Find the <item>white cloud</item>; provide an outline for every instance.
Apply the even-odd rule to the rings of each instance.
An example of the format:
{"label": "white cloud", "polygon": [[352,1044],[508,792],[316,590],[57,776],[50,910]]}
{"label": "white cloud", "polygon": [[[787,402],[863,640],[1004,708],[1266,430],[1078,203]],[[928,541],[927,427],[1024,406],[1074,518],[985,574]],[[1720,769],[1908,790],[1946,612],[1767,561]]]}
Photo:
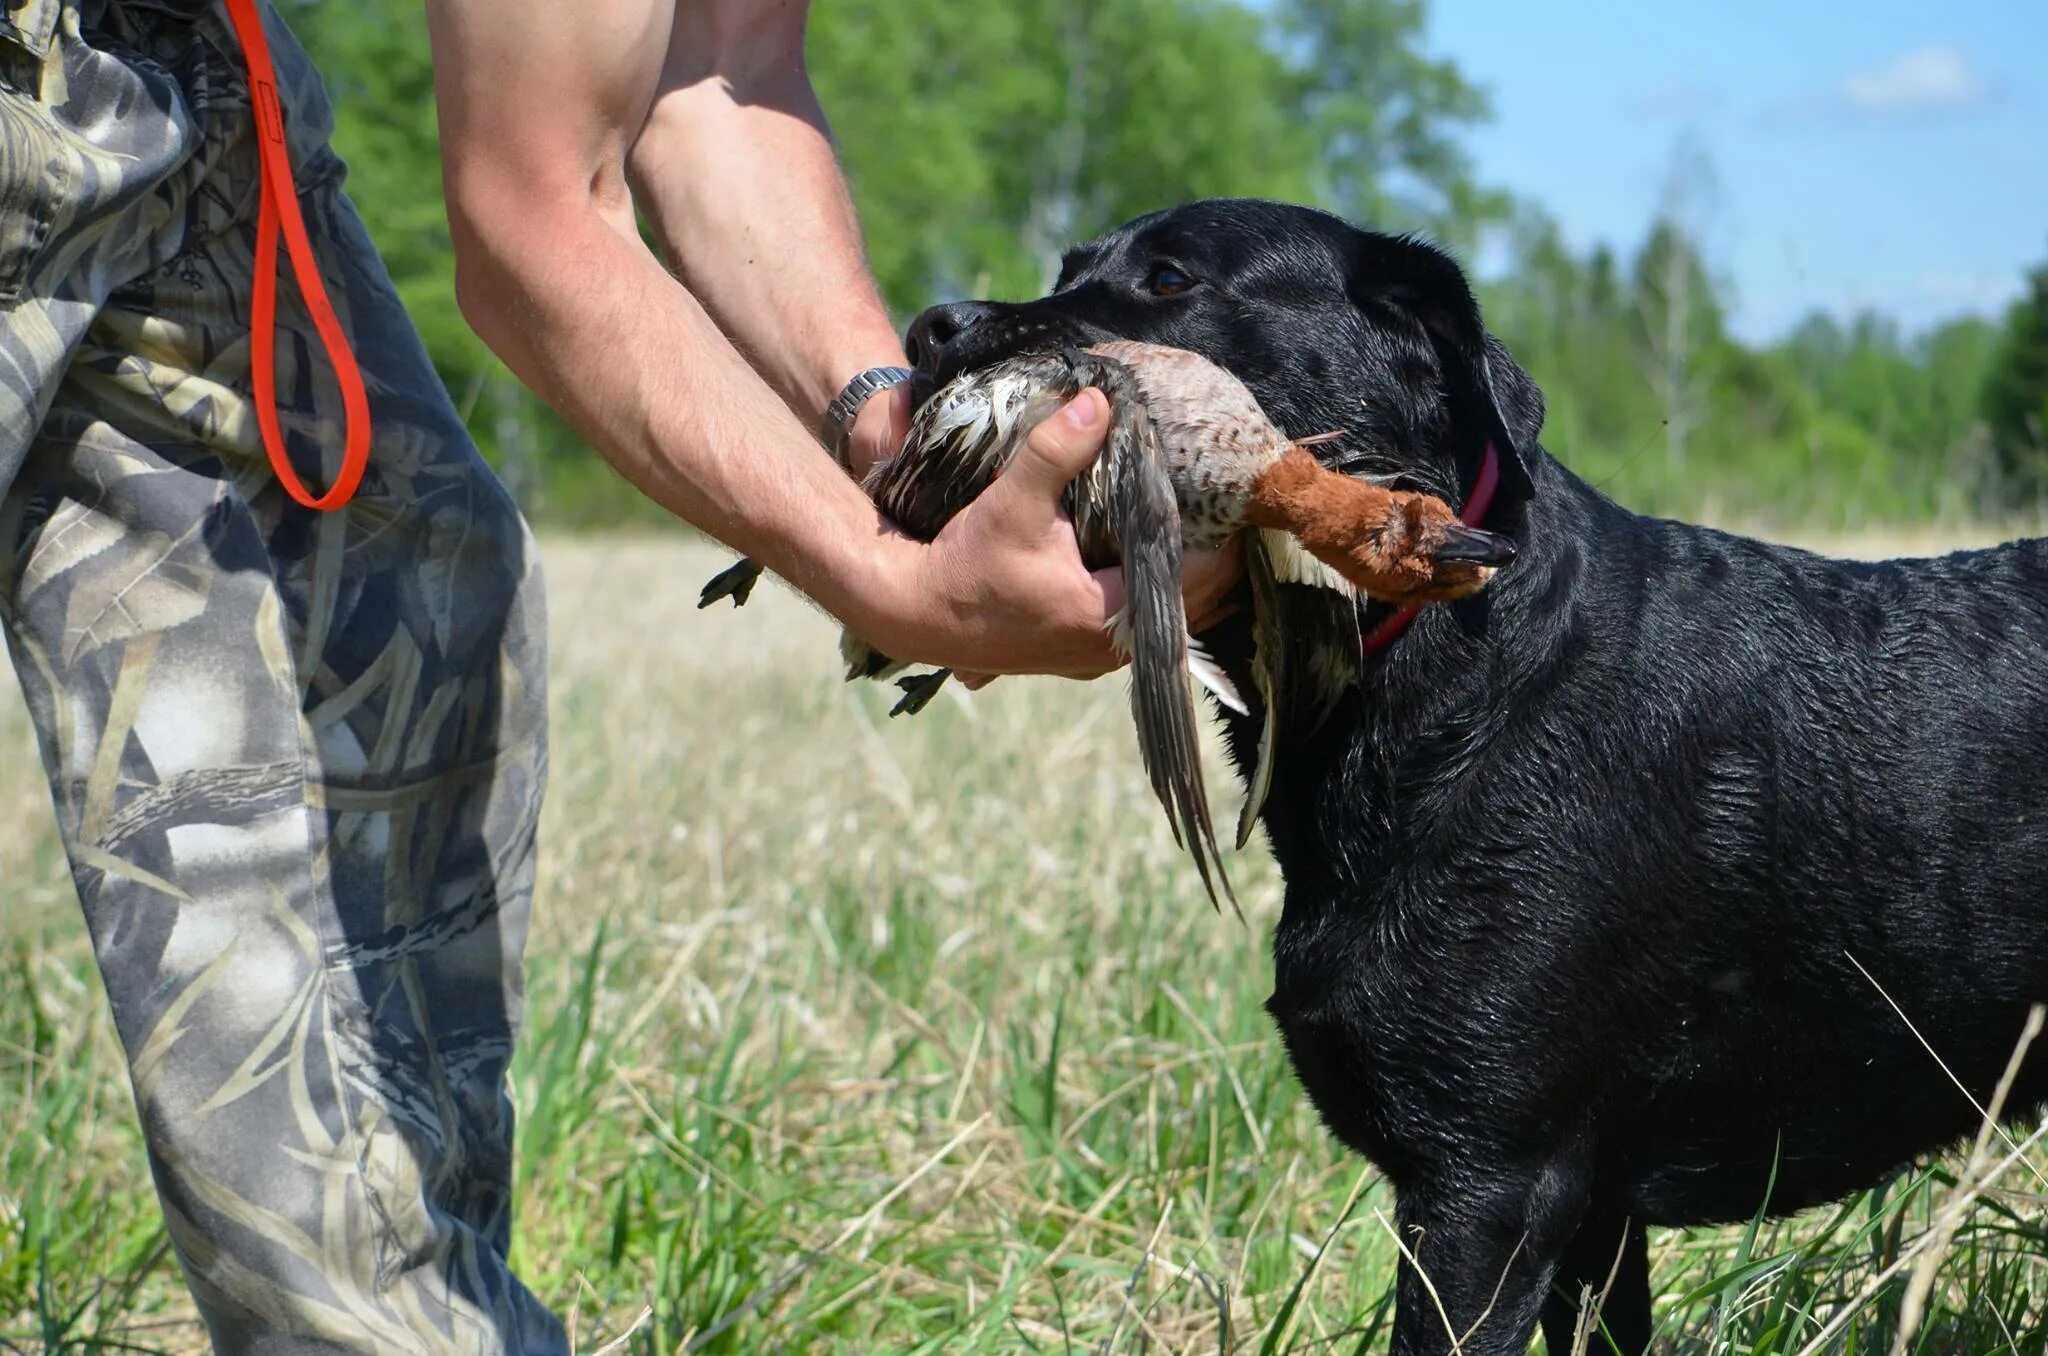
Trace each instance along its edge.
{"label": "white cloud", "polygon": [[1964,52],[1952,44],[1927,46],[1901,55],[1888,63],[1849,75],[1840,85],[1840,97],[1852,108],[1873,114],[1974,106],[1986,99],[1989,89]]}
{"label": "white cloud", "polygon": [[1808,127],[1843,120],[1876,120],[1934,116],[1982,107],[1997,98],[2000,90],[1977,69],[1965,53],[1955,44],[1936,44],[1906,52],[1886,62],[1845,76],[1829,88],[1769,104],[1759,111],[1758,122],[1769,128]]}

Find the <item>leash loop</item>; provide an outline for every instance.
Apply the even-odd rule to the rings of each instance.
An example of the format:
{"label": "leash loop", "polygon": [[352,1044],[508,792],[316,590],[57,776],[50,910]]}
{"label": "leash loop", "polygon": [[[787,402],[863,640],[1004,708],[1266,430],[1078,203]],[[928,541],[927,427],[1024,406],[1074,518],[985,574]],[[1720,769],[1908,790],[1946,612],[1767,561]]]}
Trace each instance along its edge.
{"label": "leash loop", "polygon": [[[275,83],[275,72],[256,0],[225,0],[227,12],[243,50],[257,131],[260,174],[260,194],[250,326],[250,367],[259,431],[275,477],[294,501],[310,509],[329,512],[345,506],[356,493],[369,459],[370,417],[363,375],[321,279],[301,212],[287,147],[283,114]],[[317,498],[305,486],[288,460],[278,414],[275,378],[275,329],[280,231],[297,283],[341,389],[346,430],[342,464],[331,489]]]}

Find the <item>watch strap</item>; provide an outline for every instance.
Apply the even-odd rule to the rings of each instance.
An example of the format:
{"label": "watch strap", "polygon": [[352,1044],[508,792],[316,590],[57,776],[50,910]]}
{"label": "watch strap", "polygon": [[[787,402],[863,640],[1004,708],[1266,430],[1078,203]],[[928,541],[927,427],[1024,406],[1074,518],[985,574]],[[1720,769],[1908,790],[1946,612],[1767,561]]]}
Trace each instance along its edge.
{"label": "watch strap", "polygon": [[899,366],[872,367],[855,375],[825,409],[819,431],[820,439],[843,468],[847,466],[847,444],[859,411],[872,396],[911,379],[912,370]]}

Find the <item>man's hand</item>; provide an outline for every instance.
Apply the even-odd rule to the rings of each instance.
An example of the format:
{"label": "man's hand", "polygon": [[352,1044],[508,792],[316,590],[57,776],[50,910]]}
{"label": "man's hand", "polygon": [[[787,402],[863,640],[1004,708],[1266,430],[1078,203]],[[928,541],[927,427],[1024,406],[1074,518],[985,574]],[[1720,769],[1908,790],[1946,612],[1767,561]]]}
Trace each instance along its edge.
{"label": "man's hand", "polygon": [[[1108,402],[1090,388],[1037,427],[1008,469],[928,545],[899,540],[877,553],[877,579],[863,592],[878,608],[870,619],[856,621],[857,632],[894,657],[952,667],[975,687],[995,673],[1037,673],[1092,679],[1122,664],[1108,643],[1107,622],[1125,603],[1121,570],[1089,571],[1082,563],[1072,525],[1060,508],[1061,493],[1099,452],[1108,430]],[[1189,552],[1184,563],[1184,592],[1192,629],[1199,630],[1225,615],[1224,602],[1241,573],[1241,553],[1234,547],[1220,552]]]}

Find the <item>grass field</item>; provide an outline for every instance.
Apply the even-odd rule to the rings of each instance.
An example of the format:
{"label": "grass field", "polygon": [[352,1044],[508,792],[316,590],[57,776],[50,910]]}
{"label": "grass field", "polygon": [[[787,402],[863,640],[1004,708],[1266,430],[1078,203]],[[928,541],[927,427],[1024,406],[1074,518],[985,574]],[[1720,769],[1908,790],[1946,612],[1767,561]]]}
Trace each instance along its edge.
{"label": "grass field", "polygon": [[[1212,914],[1141,781],[1119,685],[1008,680],[904,722],[884,718],[890,691],[838,683],[829,626],[778,589],[763,590],[745,612],[696,613],[693,594],[723,554],[683,542],[552,543],[555,751],[524,1037],[515,1073],[521,1128],[516,1265],[591,1352],[622,1335],[644,1352],[1371,1352],[1385,1349],[1394,1256],[1390,1191],[1321,1132],[1263,1012],[1278,881],[1263,852],[1231,862],[1251,927]],[[204,1349],[155,1210],[122,1064],[64,869],[24,717],[0,683],[0,1350]],[[1694,1353],[1885,1352],[1922,1259],[1943,1262],[1908,1351],[2042,1353],[2048,1310],[2048,1159],[2021,1129],[1978,1154],[1927,1165],[1878,1192],[1786,1224],[1652,1236],[1660,1318],[1672,1350]]]}

